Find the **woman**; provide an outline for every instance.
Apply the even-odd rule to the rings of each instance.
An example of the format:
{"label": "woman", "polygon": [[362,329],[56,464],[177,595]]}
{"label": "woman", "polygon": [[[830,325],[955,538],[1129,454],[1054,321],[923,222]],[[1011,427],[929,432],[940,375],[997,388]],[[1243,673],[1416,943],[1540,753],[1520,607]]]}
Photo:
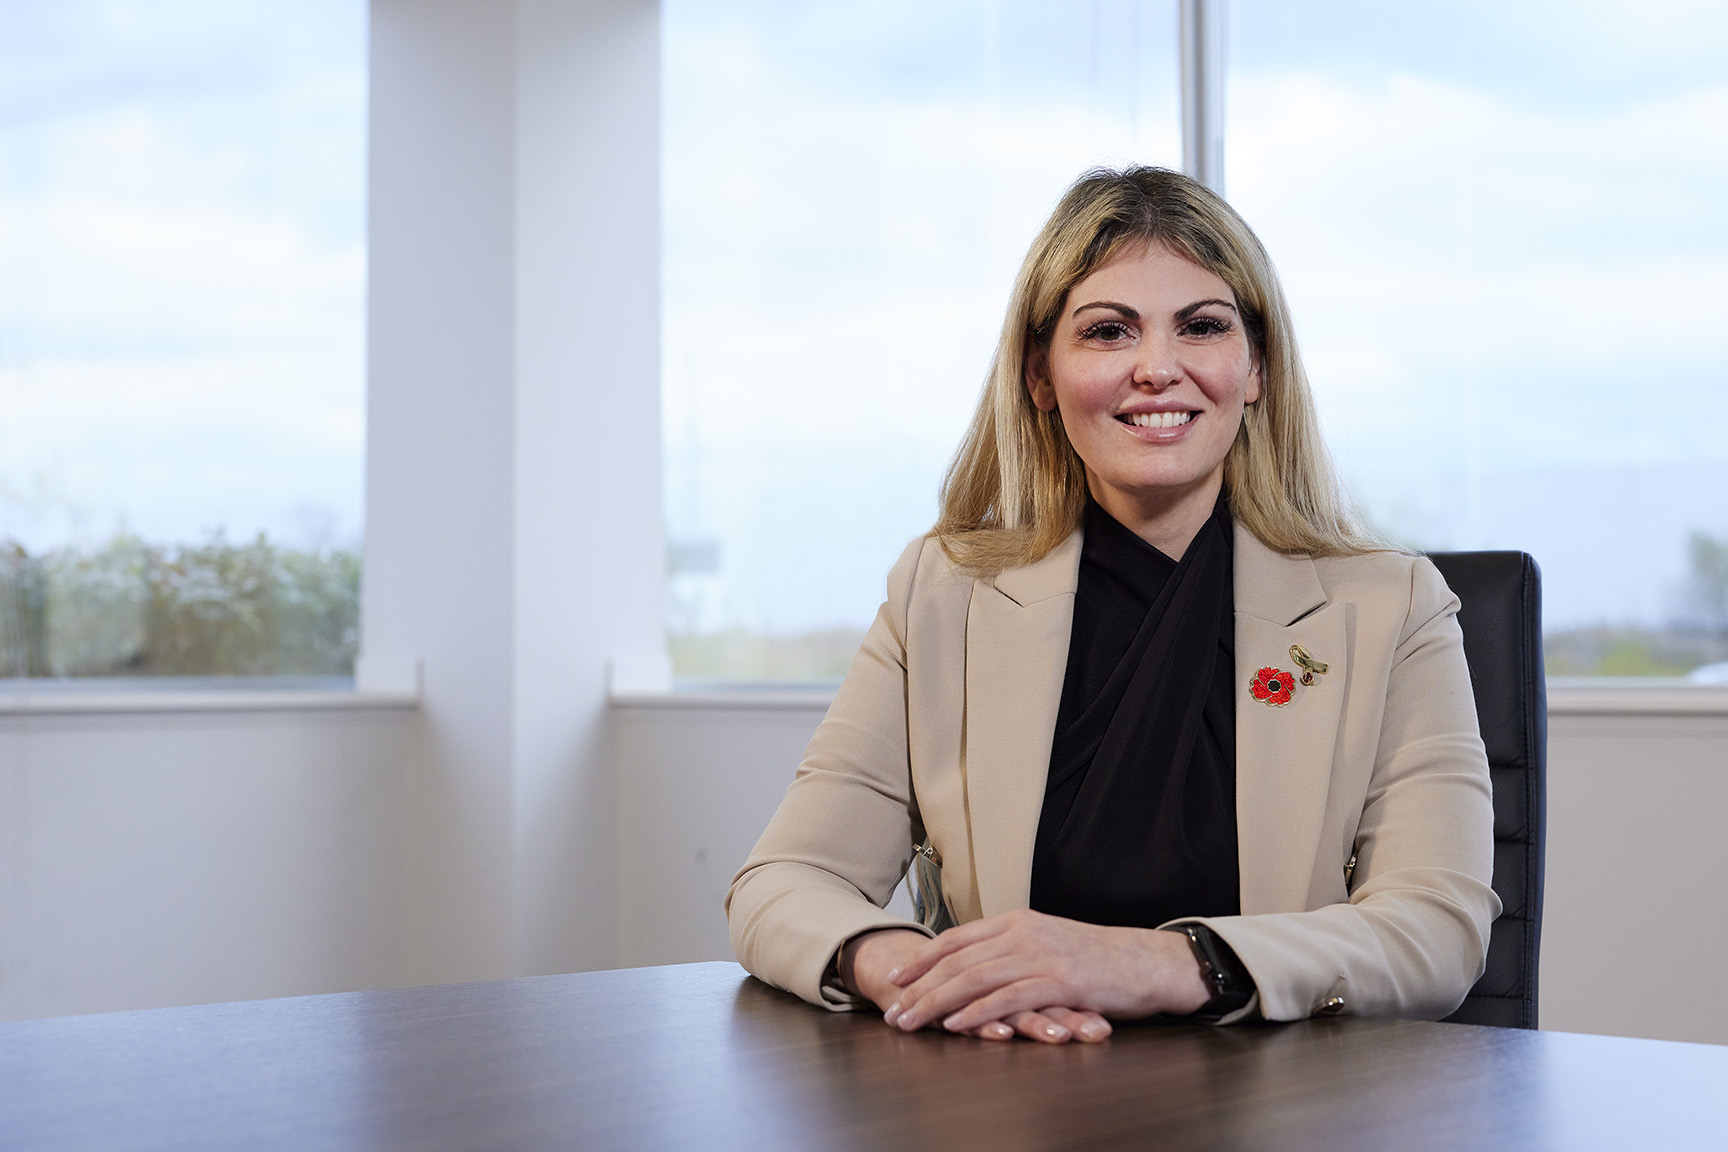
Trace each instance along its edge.
{"label": "woman", "polygon": [[[993,1039],[1102,1040],[1114,1020],[1164,1014],[1227,1022],[1340,1012],[1439,1017],[1456,1008],[1481,970],[1498,902],[1491,889],[1492,819],[1488,778],[1451,594],[1428,560],[1380,548],[1353,530],[1335,489],[1279,285],[1258,239],[1219,197],[1174,171],[1089,172],[1068,191],[1025,258],[981,405],[945,482],[939,523],[894,565],[885,602],[781,806],[727,895],[732,941],[742,963],[758,977],[832,1009],[877,1004],[892,1027],[939,1027]],[[882,911],[917,848],[941,869],[939,911],[956,924],[940,934]]]}

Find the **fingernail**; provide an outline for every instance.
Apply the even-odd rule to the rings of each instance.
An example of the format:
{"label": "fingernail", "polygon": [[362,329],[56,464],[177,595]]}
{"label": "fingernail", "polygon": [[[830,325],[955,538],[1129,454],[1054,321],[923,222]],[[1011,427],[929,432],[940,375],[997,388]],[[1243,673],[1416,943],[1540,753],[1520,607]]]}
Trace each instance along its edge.
{"label": "fingernail", "polygon": [[887,973],[886,978],[890,983],[896,983],[903,971],[903,966],[896,966]]}
{"label": "fingernail", "polygon": [[893,1025],[901,1011],[901,1006],[899,1002],[895,1002],[888,1007],[883,1015],[886,1023]]}
{"label": "fingernail", "polygon": [[1052,1024],[1046,1026],[1044,1030],[1046,1036],[1052,1039],[1066,1039],[1070,1034],[1067,1028]]}
{"label": "fingernail", "polygon": [[951,1031],[956,1029],[957,1025],[961,1018],[960,1014],[956,1013],[943,1021],[943,1028]]}
{"label": "fingernail", "polygon": [[1080,1026],[1079,1033],[1084,1039],[1091,1040],[1102,1039],[1107,1033],[1105,1026],[1095,1021],[1089,1021]]}
{"label": "fingernail", "polygon": [[998,1022],[986,1026],[985,1033],[990,1037],[996,1039],[1010,1039],[1014,1033],[1009,1026]]}

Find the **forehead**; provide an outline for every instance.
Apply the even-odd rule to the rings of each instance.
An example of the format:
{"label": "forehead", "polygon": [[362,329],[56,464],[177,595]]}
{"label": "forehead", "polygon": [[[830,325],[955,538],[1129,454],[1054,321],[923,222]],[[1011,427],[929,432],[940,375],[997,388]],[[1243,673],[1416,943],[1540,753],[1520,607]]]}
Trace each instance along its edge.
{"label": "forehead", "polygon": [[1141,241],[1129,245],[1076,284],[1069,294],[1070,311],[1096,297],[1132,304],[1170,304],[1178,308],[1199,299],[1214,298],[1235,303],[1235,295],[1227,283],[1215,273],[1162,243]]}

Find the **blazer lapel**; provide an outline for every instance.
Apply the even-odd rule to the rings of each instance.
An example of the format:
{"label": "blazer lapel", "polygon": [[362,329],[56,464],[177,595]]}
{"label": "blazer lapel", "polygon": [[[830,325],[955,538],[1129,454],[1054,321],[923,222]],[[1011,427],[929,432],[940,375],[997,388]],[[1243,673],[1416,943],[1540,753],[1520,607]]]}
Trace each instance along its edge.
{"label": "blazer lapel", "polygon": [[[1274,553],[1238,525],[1235,532],[1235,660],[1237,679],[1237,806],[1242,910],[1243,914],[1305,908],[1326,810],[1335,743],[1350,671],[1345,605],[1329,603],[1311,560]],[[1290,646],[1299,645],[1329,669],[1310,686],[1298,685],[1288,704],[1277,708],[1252,696],[1251,683],[1258,669],[1268,666],[1299,677],[1303,671],[1291,657]]]}
{"label": "blazer lapel", "polygon": [[1082,537],[1078,530],[1038,563],[974,582],[967,623],[965,746],[965,782],[973,868],[982,917],[1028,906],[1034,842],[1043,802],[1054,730],[1066,667]]}

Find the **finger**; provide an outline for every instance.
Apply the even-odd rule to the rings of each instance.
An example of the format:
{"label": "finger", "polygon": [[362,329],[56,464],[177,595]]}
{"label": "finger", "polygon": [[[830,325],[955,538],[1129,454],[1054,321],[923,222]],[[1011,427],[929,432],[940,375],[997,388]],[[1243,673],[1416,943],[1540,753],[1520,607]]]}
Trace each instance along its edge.
{"label": "finger", "polygon": [[1039,976],[1030,976],[1025,979],[1001,986],[980,997],[955,1006],[945,1014],[935,1013],[929,1018],[947,1031],[967,1032],[993,1019],[1009,1020],[1017,1013],[1029,1011],[1040,1012],[1047,1006],[1061,1003],[1066,997],[1054,983]]}
{"label": "finger", "polygon": [[1042,1043],[1059,1044],[1068,1042],[1074,1034],[1070,1028],[1058,1022],[1046,1013],[1037,1011],[1024,1011],[1015,1014],[1005,1020],[1018,1034]]}
{"label": "finger", "polygon": [[982,1039],[997,1041],[1012,1040],[1016,1033],[1013,1027],[1001,1021],[993,1021],[975,1030],[973,1034]]}
{"label": "finger", "polygon": [[887,975],[888,981],[903,986],[910,985],[927,973],[938,963],[949,956],[976,943],[1000,935],[1005,927],[996,916],[951,928],[925,943]]}
{"label": "finger", "polygon": [[1068,1028],[1075,1038],[1081,1042],[1094,1043],[1104,1040],[1112,1033],[1113,1028],[1109,1021],[1099,1014],[1089,1010],[1078,1010],[1062,1007],[1046,1007],[1042,1013],[1056,1023]]}
{"label": "finger", "polygon": [[[944,957],[922,975],[904,986],[884,1015],[890,1023],[899,1023],[899,1018],[908,1014],[912,1017],[902,1026],[914,1030],[1005,983],[1026,977],[1030,971],[1028,958],[1004,945],[1004,937],[992,937]],[[982,1024],[993,1017],[983,1017],[977,1023]]]}
{"label": "finger", "polygon": [[[911,988],[905,989],[896,1004],[891,1007],[892,1023],[908,1031],[928,1026],[974,1004],[979,1006],[966,1014],[964,1024],[950,1027],[955,1031],[969,1031],[990,1021],[1003,1018],[1007,1012],[1038,1008],[1069,999],[1038,973],[1025,956],[1012,954],[949,968],[945,961]],[[1027,988],[1009,999],[999,998],[1003,988],[1035,980],[1039,990]]]}

